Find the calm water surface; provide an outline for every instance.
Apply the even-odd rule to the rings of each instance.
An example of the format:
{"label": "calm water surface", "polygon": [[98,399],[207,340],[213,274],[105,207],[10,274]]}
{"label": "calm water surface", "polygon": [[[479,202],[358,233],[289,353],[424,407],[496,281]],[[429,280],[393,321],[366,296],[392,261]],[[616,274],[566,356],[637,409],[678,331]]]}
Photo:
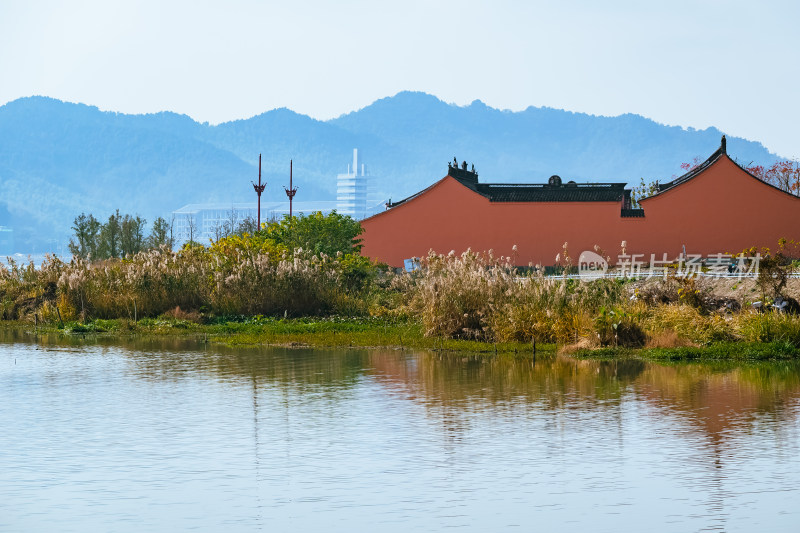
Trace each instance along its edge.
{"label": "calm water surface", "polygon": [[744,366],[689,364],[666,366],[635,361],[608,362],[564,360],[542,361],[448,357],[397,351],[342,351],[218,348],[187,341],[138,341],[66,340],[0,330],[0,531],[443,531],[800,531],[800,365],[787,363]]}

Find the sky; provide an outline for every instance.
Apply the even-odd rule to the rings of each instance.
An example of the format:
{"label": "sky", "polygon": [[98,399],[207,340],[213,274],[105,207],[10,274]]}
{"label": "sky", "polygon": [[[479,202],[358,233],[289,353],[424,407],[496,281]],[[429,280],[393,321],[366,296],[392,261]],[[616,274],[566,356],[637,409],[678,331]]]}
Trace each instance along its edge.
{"label": "sky", "polygon": [[24,96],[43,95],[127,113],[174,111],[203,122],[218,123],[252,116],[281,106],[324,120],[367,106],[375,100],[406,90],[425,91],[453,104],[465,105],[477,99],[499,109],[522,110],[529,106],[543,106],[599,115],[640,114],[661,123],[702,129],[713,125],[730,135],[758,141],[782,157],[800,158],[800,108],[798,104],[800,32],[796,31],[800,2],[717,0],[654,2],[641,1],[409,0],[398,2],[342,0],[226,1],[113,0],[83,1],[0,0],[0,105]]}

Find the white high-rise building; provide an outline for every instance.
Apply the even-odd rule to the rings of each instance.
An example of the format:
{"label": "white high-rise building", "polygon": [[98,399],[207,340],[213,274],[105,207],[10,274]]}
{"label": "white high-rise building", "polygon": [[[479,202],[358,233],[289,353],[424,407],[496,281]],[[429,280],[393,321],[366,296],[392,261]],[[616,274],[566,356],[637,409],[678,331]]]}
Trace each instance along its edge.
{"label": "white high-rise building", "polygon": [[362,162],[359,170],[358,150],[354,148],[352,168],[348,165],[347,173],[337,175],[337,212],[343,215],[347,215],[357,220],[365,218],[368,214],[368,191],[370,179],[366,170],[365,164]]}

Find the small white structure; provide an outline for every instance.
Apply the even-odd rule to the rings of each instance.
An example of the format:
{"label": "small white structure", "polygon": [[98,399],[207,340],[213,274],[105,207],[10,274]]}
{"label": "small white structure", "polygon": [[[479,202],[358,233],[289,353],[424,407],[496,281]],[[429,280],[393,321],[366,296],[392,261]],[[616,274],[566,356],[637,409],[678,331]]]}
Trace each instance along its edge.
{"label": "small white structure", "polygon": [[354,149],[352,168],[348,165],[347,173],[337,175],[337,212],[343,215],[347,215],[357,220],[361,220],[370,214],[368,211],[368,196],[370,192],[369,187],[371,179],[367,172],[365,164],[361,162],[361,167],[359,170],[358,149]]}

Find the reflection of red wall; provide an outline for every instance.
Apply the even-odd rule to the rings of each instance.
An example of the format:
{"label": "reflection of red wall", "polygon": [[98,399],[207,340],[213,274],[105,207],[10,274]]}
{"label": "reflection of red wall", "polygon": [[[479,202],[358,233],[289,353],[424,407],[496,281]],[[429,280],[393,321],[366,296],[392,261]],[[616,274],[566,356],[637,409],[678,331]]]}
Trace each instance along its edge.
{"label": "reflection of red wall", "polygon": [[401,266],[405,258],[425,256],[430,249],[443,254],[453,250],[459,253],[469,248],[475,251],[494,250],[496,255],[512,255],[512,246],[517,245],[516,263],[522,265],[530,263],[553,264],[565,241],[575,262],[580,252],[598,245],[611,255],[614,264],[623,239],[628,242],[628,253],[656,253],[658,260],[664,252],[673,260],[685,246],[688,254],[738,253],[751,246],[775,247],[779,238],[800,239],[800,199],[766,185],[744,171],[726,156],[722,156],[705,170],[684,183],[653,197],[642,200],[645,218],[621,218],[619,202],[492,202],[462,185],[452,177],[446,177],[418,196],[392,209],[364,220],[363,254],[394,266]]}

